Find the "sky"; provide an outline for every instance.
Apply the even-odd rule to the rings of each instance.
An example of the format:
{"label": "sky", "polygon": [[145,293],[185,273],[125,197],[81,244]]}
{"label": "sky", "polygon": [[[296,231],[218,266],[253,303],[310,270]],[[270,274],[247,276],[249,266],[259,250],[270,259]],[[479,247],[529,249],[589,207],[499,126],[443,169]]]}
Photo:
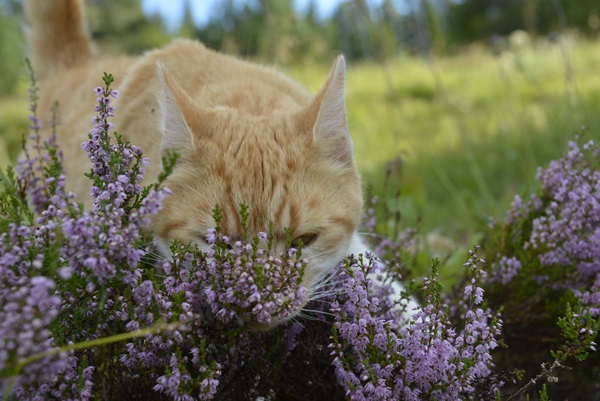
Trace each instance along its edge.
{"label": "sky", "polygon": [[[182,20],[185,8],[185,2],[189,1],[191,5],[191,9],[194,20],[198,25],[205,25],[208,21],[214,11],[219,5],[220,0],[142,0],[142,7],[145,13],[149,15],[158,13],[162,15],[169,30],[176,30]],[[297,10],[301,11],[306,10],[308,6],[311,2],[315,3],[318,17],[325,18],[331,16],[336,7],[343,0],[294,0],[294,5]],[[252,3],[252,0],[237,0],[237,2],[244,3]]]}

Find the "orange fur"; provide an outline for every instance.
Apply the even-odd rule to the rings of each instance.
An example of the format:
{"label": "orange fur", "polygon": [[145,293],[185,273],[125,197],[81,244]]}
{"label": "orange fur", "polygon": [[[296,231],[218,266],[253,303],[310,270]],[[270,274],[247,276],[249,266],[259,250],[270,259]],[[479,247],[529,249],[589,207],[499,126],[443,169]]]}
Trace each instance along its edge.
{"label": "orange fur", "polygon": [[270,221],[275,224],[278,249],[283,249],[285,238],[283,227],[290,227],[294,236],[317,234],[317,239],[303,251],[310,263],[304,281],[309,289],[346,254],[361,216],[362,200],[360,179],[353,158],[344,102],[345,67],[343,58],[339,57],[321,91],[314,97],[296,83],[274,70],[213,51],[195,41],[177,40],[168,46],[137,57],[103,58],[95,56],[83,18],[83,6],[80,0],[27,0],[26,9],[29,20],[28,36],[30,55],[41,78],[40,111],[49,110],[53,101],[60,101],[62,116],[58,136],[64,155],[68,187],[89,203],[89,181],[82,175],[91,167],[80,147],[90,129],[95,99],[93,88],[99,85],[103,70],[112,72],[121,95],[114,103],[116,110],[115,129],[142,149],[152,163],[146,178],[154,181],[160,169],[160,156],[165,147],[174,147],[182,155],[166,184],[172,191],[160,213],[153,219],[152,228],[165,246],[171,239],[202,242],[208,228],[215,225],[210,213],[217,204],[224,210],[223,231],[234,239],[242,236],[238,212],[241,202],[250,206],[249,229],[255,232],[266,230]]}

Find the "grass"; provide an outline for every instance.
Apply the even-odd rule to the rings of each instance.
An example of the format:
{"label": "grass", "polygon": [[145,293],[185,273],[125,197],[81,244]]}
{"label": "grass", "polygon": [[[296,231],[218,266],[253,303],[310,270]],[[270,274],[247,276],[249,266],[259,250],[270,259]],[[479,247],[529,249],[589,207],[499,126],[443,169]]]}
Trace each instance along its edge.
{"label": "grass", "polygon": [[[349,116],[358,163],[367,183],[373,186],[376,193],[385,194],[384,177],[389,169],[391,182],[399,187],[403,195],[397,203],[408,222],[421,218],[424,232],[438,232],[466,245],[490,216],[501,219],[515,194],[534,190],[536,169],[565,152],[567,141],[585,125],[592,136],[599,137],[600,115],[597,111],[600,98],[600,75],[596,73],[600,60],[600,42],[569,41],[565,43],[539,43],[537,47],[495,57],[486,49],[475,46],[456,56],[425,59],[408,56],[399,57],[384,67],[370,63],[350,64],[347,79],[347,97]],[[314,91],[318,88],[317,72],[321,77],[327,73],[325,69],[292,69],[292,74],[304,82],[315,82]],[[387,191],[388,196],[394,196],[396,191]]]}
{"label": "grass", "polygon": [[[501,219],[515,194],[534,189],[536,168],[561,155],[565,150],[566,142],[585,125],[589,127],[589,136],[600,133],[600,114],[596,111],[600,100],[600,75],[596,73],[600,60],[600,42],[569,41],[564,43],[539,43],[536,47],[494,57],[486,48],[474,46],[455,56],[423,58],[405,55],[390,61],[384,66],[373,63],[350,63],[347,75],[347,103],[357,162],[368,184],[374,192],[387,197],[402,213],[409,226],[420,219],[422,231],[467,247],[477,238],[480,229],[490,216]],[[14,159],[18,150],[19,136],[26,128],[27,107],[22,97],[17,100],[0,99],[0,157],[3,165],[7,154]],[[316,92],[326,77],[329,66],[306,63],[288,68],[289,74]],[[392,188],[400,188],[402,195],[398,200],[395,189],[384,190],[386,172]]]}
{"label": "grass", "polygon": [[9,98],[0,98],[0,168],[4,169],[9,164],[14,162],[18,154],[20,147],[22,135],[27,133],[28,127],[28,107],[25,95],[22,96]]}

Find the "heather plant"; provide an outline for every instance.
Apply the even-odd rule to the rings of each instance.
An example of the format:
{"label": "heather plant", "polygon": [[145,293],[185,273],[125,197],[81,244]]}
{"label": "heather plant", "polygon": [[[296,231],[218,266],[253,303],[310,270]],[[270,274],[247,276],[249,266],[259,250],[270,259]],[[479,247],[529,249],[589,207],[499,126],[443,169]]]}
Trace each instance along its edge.
{"label": "heather plant", "polygon": [[447,305],[442,304],[437,269],[438,261],[433,262],[431,275],[422,282],[423,308],[413,312],[411,322],[399,328],[393,326],[395,322],[381,318],[380,299],[375,296],[377,284],[368,278],[374,271],[380,269],[381,263],[372,255],[364,255],[358,260],[347,261],[341,275],[347,277],[343,285],[344,292],[340,302],[333,302],[332,309],[336,316],[331,347],[338,380],[346,389],[350,400],[384,400],[393,399],[412,400],[431,399],[444,400],[493,398],[497,385],[491,375],[493,366],[491,352],[496,348],[502,322],[498,314],[494,314],[482,308],[483,290],[477,284],[483,272],[481,266],[484,262],[473,249],[466,265],[473,279],[464,289],[463,302],[465,306],[464,328],[454,327],[448,318]]}
{"label": "heather plant", "polygon": [[[509,315],[493,311],[504,291],[526,285],[516,299],[526,300],[540,289],[548,292],[570,290],[573,309],[560,310],[558,330],[563,338],[540,373],[507,400],[527,393],[536,381],[549,380],[571,359],[584,360],[594,350],[597,330],[598,281],[596,245],[598,233],[598,148],[589,142],[581,150],[574,141],[566,158],[537,173],[542,181],[542,194],[525,205],[514,203],[487,278],[478,246],[471,250],[465,266],[465,283],[454,297],[443,296],[436,260],[429,275],[400,294],[396,283],[409,277],[408,261],[416,262],[415,229],[401,229],[398,213],[378,215],[376,197],[367,211],[365,229],[375,252],[348,256],[310,296],[301,283],[307,262],[302,255],[302,244],[292,244],[290,233],[285,251],[275,253],[273,227],[268,232],[250,233],[245,229],[251,210],[240,204],[240,219],[246,237],[235,241],[220,232],[221,209],[214,207],[215,227],[206,233],[206,247],[173,241],[168,258],[158,253],[147,225],[170,191],[162,185],[178,159],[175,153],[167,152],[157,184],[142,186],[148,162],[139,149],[114,131],[110,121],[115,112],[111,101],[120,95],[112,86],[113,76],[105,73],[103,86],[93,89],[97,99],[92,129],[82,147],[90,158],[91,210],[85,210],[65,188],[61,153],[53,135],[42,141],[35,85],[31,89],[31,133],[16,171],[9,168],[3,176],[0,191],[0,389],[4,400],[53,399],[69,400],[145,398],[149,400],[320,399],[387,400],[501,399],[502,382],[507,376],[496,370],[492,356],[516,311],[508,304]],[[53,132],[60,128],[59,108],[55,107],[50,127]],[[410,310],[406,301],[418,295],[421,307]],[[382,219],[392,229],[387,236],[380,235]]]}
{"label": "heather plant", "polygon": [[[565,362],[580,364],[571,376],[566,374],[567,382],[560,382],[558,396],[570,396],[589,393],[600,373],[597,368],[598,354],[593,352],[589,361],[584,361],[595,348],[594,340],[597,335],[600,300],[600,175],[599,169],[600,147],[592,140],[585,140],[585,133],[569,143],[568,151],[563,157],[550,163],[546,168],[539,168],[536,177],[540,184],[540,189],[527,200],[516,196],[504,223],[494,229],[491,240],[492,270],[485,287],[495,305],[503,304],[507,313],[505,336],[509,349],[499,355],[502,367],[525,368],[531,376],[543,361],[543,369],[538,377],[555,377]],[[521,349],[527,350],[527,358],[519,359]],[[553,347],[560,348],[551,354],[547,351]],[[554,394],[550,385],[547,394]]]}
{"label": "heather plant", "polygon": [[600,314],[600,173],[598,166],[600,147],[591,140],[583,143],[583,137],[569,143],[569,151],[563,158],[551,162],[547,168],[538,170],[537,177],[541,185],[541,191],[525,202],[517,195],[508,214],[500,243],[505,245],[498,250],[491,280],[507,285],[518,275],[527,277],[545,288],[570,290],[587,305],[594,316]]}
{"label": "heather plant", "polygon": [[592,139],[583,143],[583,136],[569,143],[569,152],[559,160],[552,161],[547,168],[539,168],[537,178],[541,185],[539,193],[534,194],[526,202],[517,194],[500,233],[500,238],[494,241],[498,246],[494,258],[489,283],[517,289],[516,294],[522,299],[531,298],[531,293],[543,291],[547,295],[558,292],[567,293],[570,297],[579,298],[592,316],[598,316],[600,308],[600,173],[598,167],[600,148]]}
{"label": "heather plant", "polygon": [[[2,343],[0,347],[2,374],[2,387],[5,397],[13,391],[20,399],[57,397],[65,399],[90,397],[95,357],[92,352],[75,352],[75,343],[88,342],[113,334],[121,325],[112,325],[113,321],[126,323],[120,314],[129,315],[122,295],[138,286],[143,271],[138,262],[145,253],[144,245],[148,238],[141,231],[148,223],[148,216],[156,211],[167,191],[163,189],[141,188],[144,161],[139,150],[116,135],[117,144],[111,145],[108,118],[113,114],[109,98],[118,96],[118,92],[111,90],[112,76],[104,75],[105,88],[96,88],[99,115],[84,147],[94,156],[94,165],[88,176],[93,180],[92,193],[94,209],[84,213],[74,201],[76,195],[66,192],[60,151],[54,142],[54,134],[42,144],[40,137],[41,125],[36,116],[37,107],[35,85],[31,91],[31,148],[24,147],[24,157],[17,168],[18,176],[9,170],[3,178],[2,211],[2,225],[7,228],[1,235],[0,290]],[[51,125],[54,131],[59,121],[55,112]]]}

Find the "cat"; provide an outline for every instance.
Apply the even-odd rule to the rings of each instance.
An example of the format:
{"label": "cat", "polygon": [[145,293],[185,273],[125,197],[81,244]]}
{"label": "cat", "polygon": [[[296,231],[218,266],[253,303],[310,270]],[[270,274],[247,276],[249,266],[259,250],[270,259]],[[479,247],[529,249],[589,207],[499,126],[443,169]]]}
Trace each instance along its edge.
{"label": "cat", "polygon": [[75,192],[85,203],[90,204],[89,181],[83,174],[91,168],[86,155],[80,148],[91,127],[95,97],[93,93],[104,71],[112,72],[120,96],[114,102],[116,116],[112,120],[116,131],[141,148],[150,161],[146,181],[154,182],[160,171],[160,156],[166,148],[174,149],[181,155],[165,184],[173,193],[164,201],[162,210],[152,219],[151,228],[158,239],[160,251],[168,256],[168,245],[174,238],[184,242],[195,241],[204,249],[207,230],[215,225],[211,211],[218,204],[223,211],[222,232],[234,239],[242,239],[242,228],[238,212],[241,203],[248,204],[250,212],[247,227],[253,233],[266,231],[270,221],[275,227],[275,251],[283,251],[286,241],[285,227],[290,228],[294,243],[303,241],[303,254],[309,262],[302,283],[308,290],[308,299],[323,277],[347,255],[364,253],[369,250],[357,233],[363,206],[361,179],[354,160],[345,104],[345,59],[340,55],[335,61],[328,78],[318,93],[313,97],[301,86],[273,69],[213,51],[197,41],[178,39],[163,48],[150,51],[138,57],[124,56],[109,58],[99,56],[86,25],[83,0],[27,0],[24,5],[28,24],[25,31],[30,59],[39,79],[41,121],[47,121],[52,104],[58,100],[61,111],[61,125],[56,135],[64,155],[67,189]]}

